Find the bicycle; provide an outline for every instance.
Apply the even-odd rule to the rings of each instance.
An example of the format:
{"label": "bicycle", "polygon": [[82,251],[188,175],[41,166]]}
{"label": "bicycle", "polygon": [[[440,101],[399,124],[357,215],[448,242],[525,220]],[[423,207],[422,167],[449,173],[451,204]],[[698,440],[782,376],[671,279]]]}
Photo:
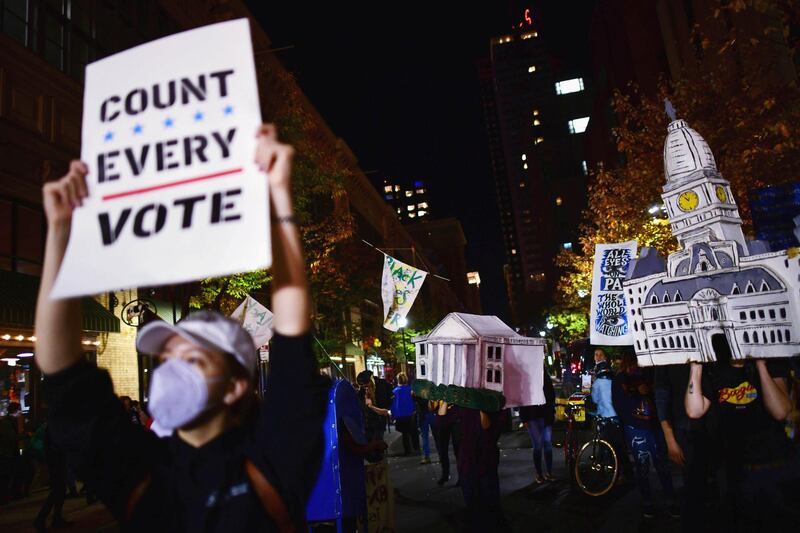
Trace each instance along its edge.
{"label": "bicycle", "polygon": [[613,422],[605,422],[603,418],[595,417],[593,424],[593,437],[583,445],[575,457],[571,472],[574,472],[574,479],[581,490],[589,496],[598,497],[607,494],[615,485],[619,471],[619,459],[612,445],[602,437],[602,431],[605,424]]}

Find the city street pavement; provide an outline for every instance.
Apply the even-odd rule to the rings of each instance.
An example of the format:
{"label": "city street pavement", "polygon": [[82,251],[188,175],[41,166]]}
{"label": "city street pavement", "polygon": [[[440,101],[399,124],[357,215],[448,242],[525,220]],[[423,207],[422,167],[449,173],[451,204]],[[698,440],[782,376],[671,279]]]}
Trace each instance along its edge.
{"label": "city street pavement", "polygon": [[[616,489],[606,498],[591,498],[570,492],[565,470],[563,449],[554,448],[554,473],[558,481],[537,487],[533,484],[535,473],[528,434],[524,431],[517,431],[501,436],[501,457],[499,471],[503,506],[506,517],[514,532],[592,532],[596,531],[621,532],[673,532],[679,530],[679,519],[670,518],[663,506],[654,519],[643,519],[641,512],[641,500],[635,486],[631,485]],[[390,479],[395,488],[395,508],[397,532],[451,532],[462,531],[464,527],[464,504],[460,489],[454,485],[457,478],[455,471],[450,483],[441,488],[435,483],[441,474],[437,454],[432,453],[432,465],[419,465],[420,456],[401,457],[402,447],[397,431],[387,436],[390,443]],[[660,485],[652,472],[651,481],[656,497],[660,495]],[[455,459],[451,452],[451,465],[455,465]],[[679,478],[674,476],[675,484],[679,487]],[[556,433],[554,442],[561,437]]]}
{"label": "city street pavement", "polygon": [[[99,502],[88,506],[84,497],[68,498],[65,502],[63,513],[64,519],[74,523],[71,527],[59,531],[110,533],[115,533],[119,531],[115,521]],[[32,494],[29,498],[15,501],[0,507],[0,532],[7,533],[22,533],[35,532],[32,523],[48,494],[48,490],[40,490]],[[46,525],[50,526],[50,519]]]}

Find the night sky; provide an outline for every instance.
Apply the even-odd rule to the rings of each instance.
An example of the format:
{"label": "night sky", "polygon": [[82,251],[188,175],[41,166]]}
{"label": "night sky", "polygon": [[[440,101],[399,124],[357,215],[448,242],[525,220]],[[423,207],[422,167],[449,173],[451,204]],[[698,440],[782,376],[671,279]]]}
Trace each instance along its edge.
{"label": "night sky", "polygon": [[[509,318],[506,291],[501,269],[505,261],[476,65],[477,58],[489,55],[489,38],[509,31],[513,22],[522,20],[524,8],[516,2],[484,1],[477,3],[432,2],[350,3],[309,3],[248,0],[248,6],[272,40],[274,48],[293,45],[294,49],[278,52],[280,60],[297,76],[302,88],[336,134],[344,140],[358,157],[361,168],[379,185],[387,175],[425,180],[430,190],[432,212],[435,218],[453,216],[461,221],[468,241],[467,256],[468,269],[480,271],[483,312]],[[587,27],[593,0],[578,0],[567,8],[557,6],[562,2],[543,2],[543,12],[534,8],[534,21],[543,37],[564,62],[588,65]]]}

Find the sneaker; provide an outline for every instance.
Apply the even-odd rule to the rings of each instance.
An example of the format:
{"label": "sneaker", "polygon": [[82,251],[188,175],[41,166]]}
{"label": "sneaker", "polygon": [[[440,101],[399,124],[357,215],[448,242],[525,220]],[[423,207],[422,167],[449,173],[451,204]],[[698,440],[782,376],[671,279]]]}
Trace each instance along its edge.
{"label": "sneaker", "polygon": [[421,466],[422,465],[430,464],[431,462],[430,457],[426,456],[420,461]]}
{"label": "sneaker", "polygon": [[541,485],[545,483],[545,478],[541,476],[537,476],[535,480],[535,484],[537,485]]}
{"label": "sneaker", "polygon": [[548,473],[544,475],[544,478],[545,480],[551,482],[555,481],[556,479],[552,474]]}
{"label": "sneaker", "polygon": [[655,512],[655,508],[651,505],[648,504],[643,506],[643,510],[642,514],[644,518],[649,519],[650,519],[654,518],[656,514]]}

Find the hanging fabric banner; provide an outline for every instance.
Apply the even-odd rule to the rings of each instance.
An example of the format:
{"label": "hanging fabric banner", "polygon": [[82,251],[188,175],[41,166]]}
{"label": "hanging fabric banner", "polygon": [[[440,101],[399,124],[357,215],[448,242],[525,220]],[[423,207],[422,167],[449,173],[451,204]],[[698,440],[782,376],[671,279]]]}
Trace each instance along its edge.
{"label": "hanging fabric banner", "polygon": [[388,255],[385,255],[382,283],[382,298],[384,306],[384,327],[391,331],[396,331],[404,326],[406,316],[414,302],[428,273],[406,264]]}
{"label": "hanging fabric banner", "polygon": [[245,299],[230,316],[232,318],[242,323],[243,328],[253,337],[254,343],[256,348],[266,345],[273,334],[272,326],[273,314],[271,311],[247,294]]}
{"label": "hanging fabric banner", "polygon": [[629,241],[624,243],[614,244],[596,244],[592,283],[590,342],[595,345],[633,345],[633,340],[629,329],[628,308],[623,289],[623,284],[637,249],[637,241]]}

